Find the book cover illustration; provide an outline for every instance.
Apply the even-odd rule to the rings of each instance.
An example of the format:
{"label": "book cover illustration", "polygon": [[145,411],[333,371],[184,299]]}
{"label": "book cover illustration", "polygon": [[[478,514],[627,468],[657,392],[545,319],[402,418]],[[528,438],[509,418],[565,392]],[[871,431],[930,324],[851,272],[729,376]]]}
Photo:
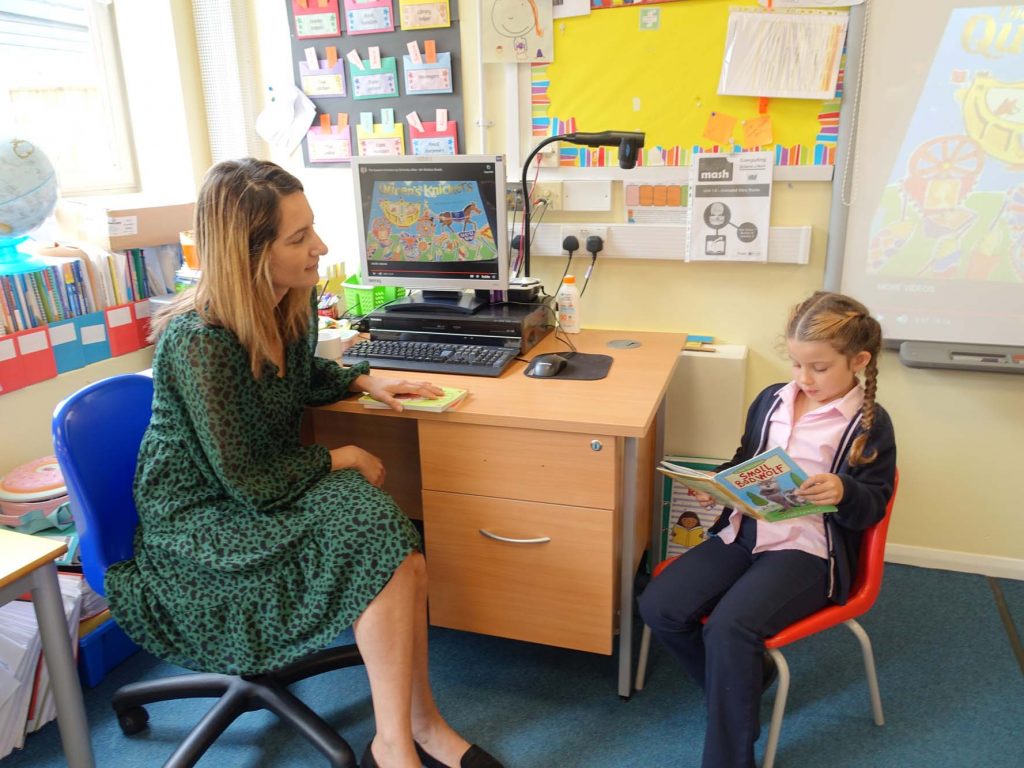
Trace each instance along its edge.
{"label": "book cover illustration", "polygon": [[773,448],[747,461],[718,473],[715,478],[728,490],[743,501],[745,505],[769,522],[812,514],[817,514],[836,511],[836,506],[815,505],[807,502],[797,495],[797,490],[807,478],[806,474],[792,458],[781,448]]}
{"label": "book cover illustration", "polygon": [[[443,387],[444,394],[436,398],[421,398],[409,395],[398,395],[397,398],[405,409],[433,412],[443,412],[454,406],[465,398],[468,394],[468,390],[459,388]],[[371,409],[387,409],[391,407],[373,398],[368,394],[364,394],[359,398],[359,402],[365,407]]]}
{"label": "book cover illustration", "polygon": [[487,204],[479,182],[470,180],[409,181],[379,181],[374,186],[368,227],[367,248],[369,261],[434,262],[476,262],[495,261],[498,257],[494,233],[494,211]]}
{"label": "book cover illustration", "polygon": [[740,464],[713,475],[701,472],[664,460],[658,469],[695,491],[702,492],[710,496],[719,504],[739,510],[755,518],[771,522],[812,514],[819,514],[837,511],[835,506],[810,504],[800,498],[796,491],[808,476],[782,448],[773,448]]}
{"label": "book cover illustration", "polygon": [[[723,507],[720,503],[706,508],[698,502],[693,491],[681,482],[675,482],[672,476],[667,475],[663,478],[662,493],[662,551],[660,559],[665,559],[678,555],[699,544],[708,538],[708,531],[721,514]],[[698,470],[709,470],[725,461],[673,456],[665,459],[675,464],[683,464],[688,468]]]}

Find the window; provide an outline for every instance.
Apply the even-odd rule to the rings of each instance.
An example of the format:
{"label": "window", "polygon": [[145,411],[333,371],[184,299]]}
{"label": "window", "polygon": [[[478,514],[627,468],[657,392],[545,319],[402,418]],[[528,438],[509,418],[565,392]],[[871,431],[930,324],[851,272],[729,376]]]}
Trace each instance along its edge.
{"label": "window", "polygon": [[41,147],[56,167],[63,196],[118,192],[133,192],[139,189],[113,12],[109,0],[1,0],[0,5],[0,114],[5,132],[12,130]]}

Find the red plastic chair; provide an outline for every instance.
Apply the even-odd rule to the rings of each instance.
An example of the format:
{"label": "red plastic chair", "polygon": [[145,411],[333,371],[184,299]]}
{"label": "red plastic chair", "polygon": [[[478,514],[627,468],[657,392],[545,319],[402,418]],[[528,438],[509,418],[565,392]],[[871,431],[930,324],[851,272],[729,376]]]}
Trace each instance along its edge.
{"label": "red plastic chair", "polygon": [[[797,641],[841,624],[849,628],[860,643],[871,700],[875,725],[884,726],[884,718],[870,637],[856,619],[869,611],[879,595],[883,576],[885,542],[898,485],[898,472],[884,517],[876,524],[865,531],[862,542],[857,574],[846,605],[831,605],[793,624],[765,640],[765,646],[778,668],[778,687],[774,703],[762,768],[773,768],[789,688],[790,676],[788,665],[780,649]],[[636,678],[637,691],[643,688],[650,642],[650,628],[644,626]],[[655,579],[677,556],[658,563],[651,575]]]}

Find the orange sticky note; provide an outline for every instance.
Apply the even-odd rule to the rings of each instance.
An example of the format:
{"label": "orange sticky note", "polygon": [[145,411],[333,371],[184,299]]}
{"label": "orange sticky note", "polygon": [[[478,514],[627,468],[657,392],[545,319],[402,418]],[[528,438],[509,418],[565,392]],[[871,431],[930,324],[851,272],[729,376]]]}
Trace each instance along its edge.
{"label": "orange sticky note", "polygon": [[325,50],[326,52],[326,57],[328,65],[328,68],[333,68],[336,64],[338,59],[337,48],[334,46],[327,46]]}
{"label": "orange sticky note", "polygon": [[765,114],[750,118],[744,121],[743,128],[743,144],[745,147],[762,146],[773,143],[773,135],[771,119],[770,115]]}
{"label": "orange sticky note", "polygon": [[729,142],[731,136],[737,120],[735,117],[719,112],[712,112],[709,117],[702,136],[711,140],[718,144],[724,144]]}
{"label": "orange sticky note", "polygon": [[433,39],[424,40],[425,58],[425,63],[436,63],[436,45]]}
{"label": "orange sticky note", "polygon": [[337,113],[337,127],[342,128],[347,127],[348,123],[348,117],[347,113]]}
{"label": "orange sticky note", "polygon": [[330,118],[329,114],[322,114],[319,116],[320,122],[321,131],[328,134],[331,130]]}

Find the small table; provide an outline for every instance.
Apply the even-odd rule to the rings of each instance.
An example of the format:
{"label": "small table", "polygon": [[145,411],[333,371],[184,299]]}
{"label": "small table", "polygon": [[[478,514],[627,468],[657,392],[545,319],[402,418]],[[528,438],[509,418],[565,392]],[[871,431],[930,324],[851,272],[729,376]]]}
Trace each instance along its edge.
{"label": "small table", "polygon": [[69,639],[69,635],[54,561],[68,550],[66,544],[60,540],[35,537],[0,529],[0,606],[31,592],[54,693],[58,725],[69,768],[95,768],[80,684]]}

